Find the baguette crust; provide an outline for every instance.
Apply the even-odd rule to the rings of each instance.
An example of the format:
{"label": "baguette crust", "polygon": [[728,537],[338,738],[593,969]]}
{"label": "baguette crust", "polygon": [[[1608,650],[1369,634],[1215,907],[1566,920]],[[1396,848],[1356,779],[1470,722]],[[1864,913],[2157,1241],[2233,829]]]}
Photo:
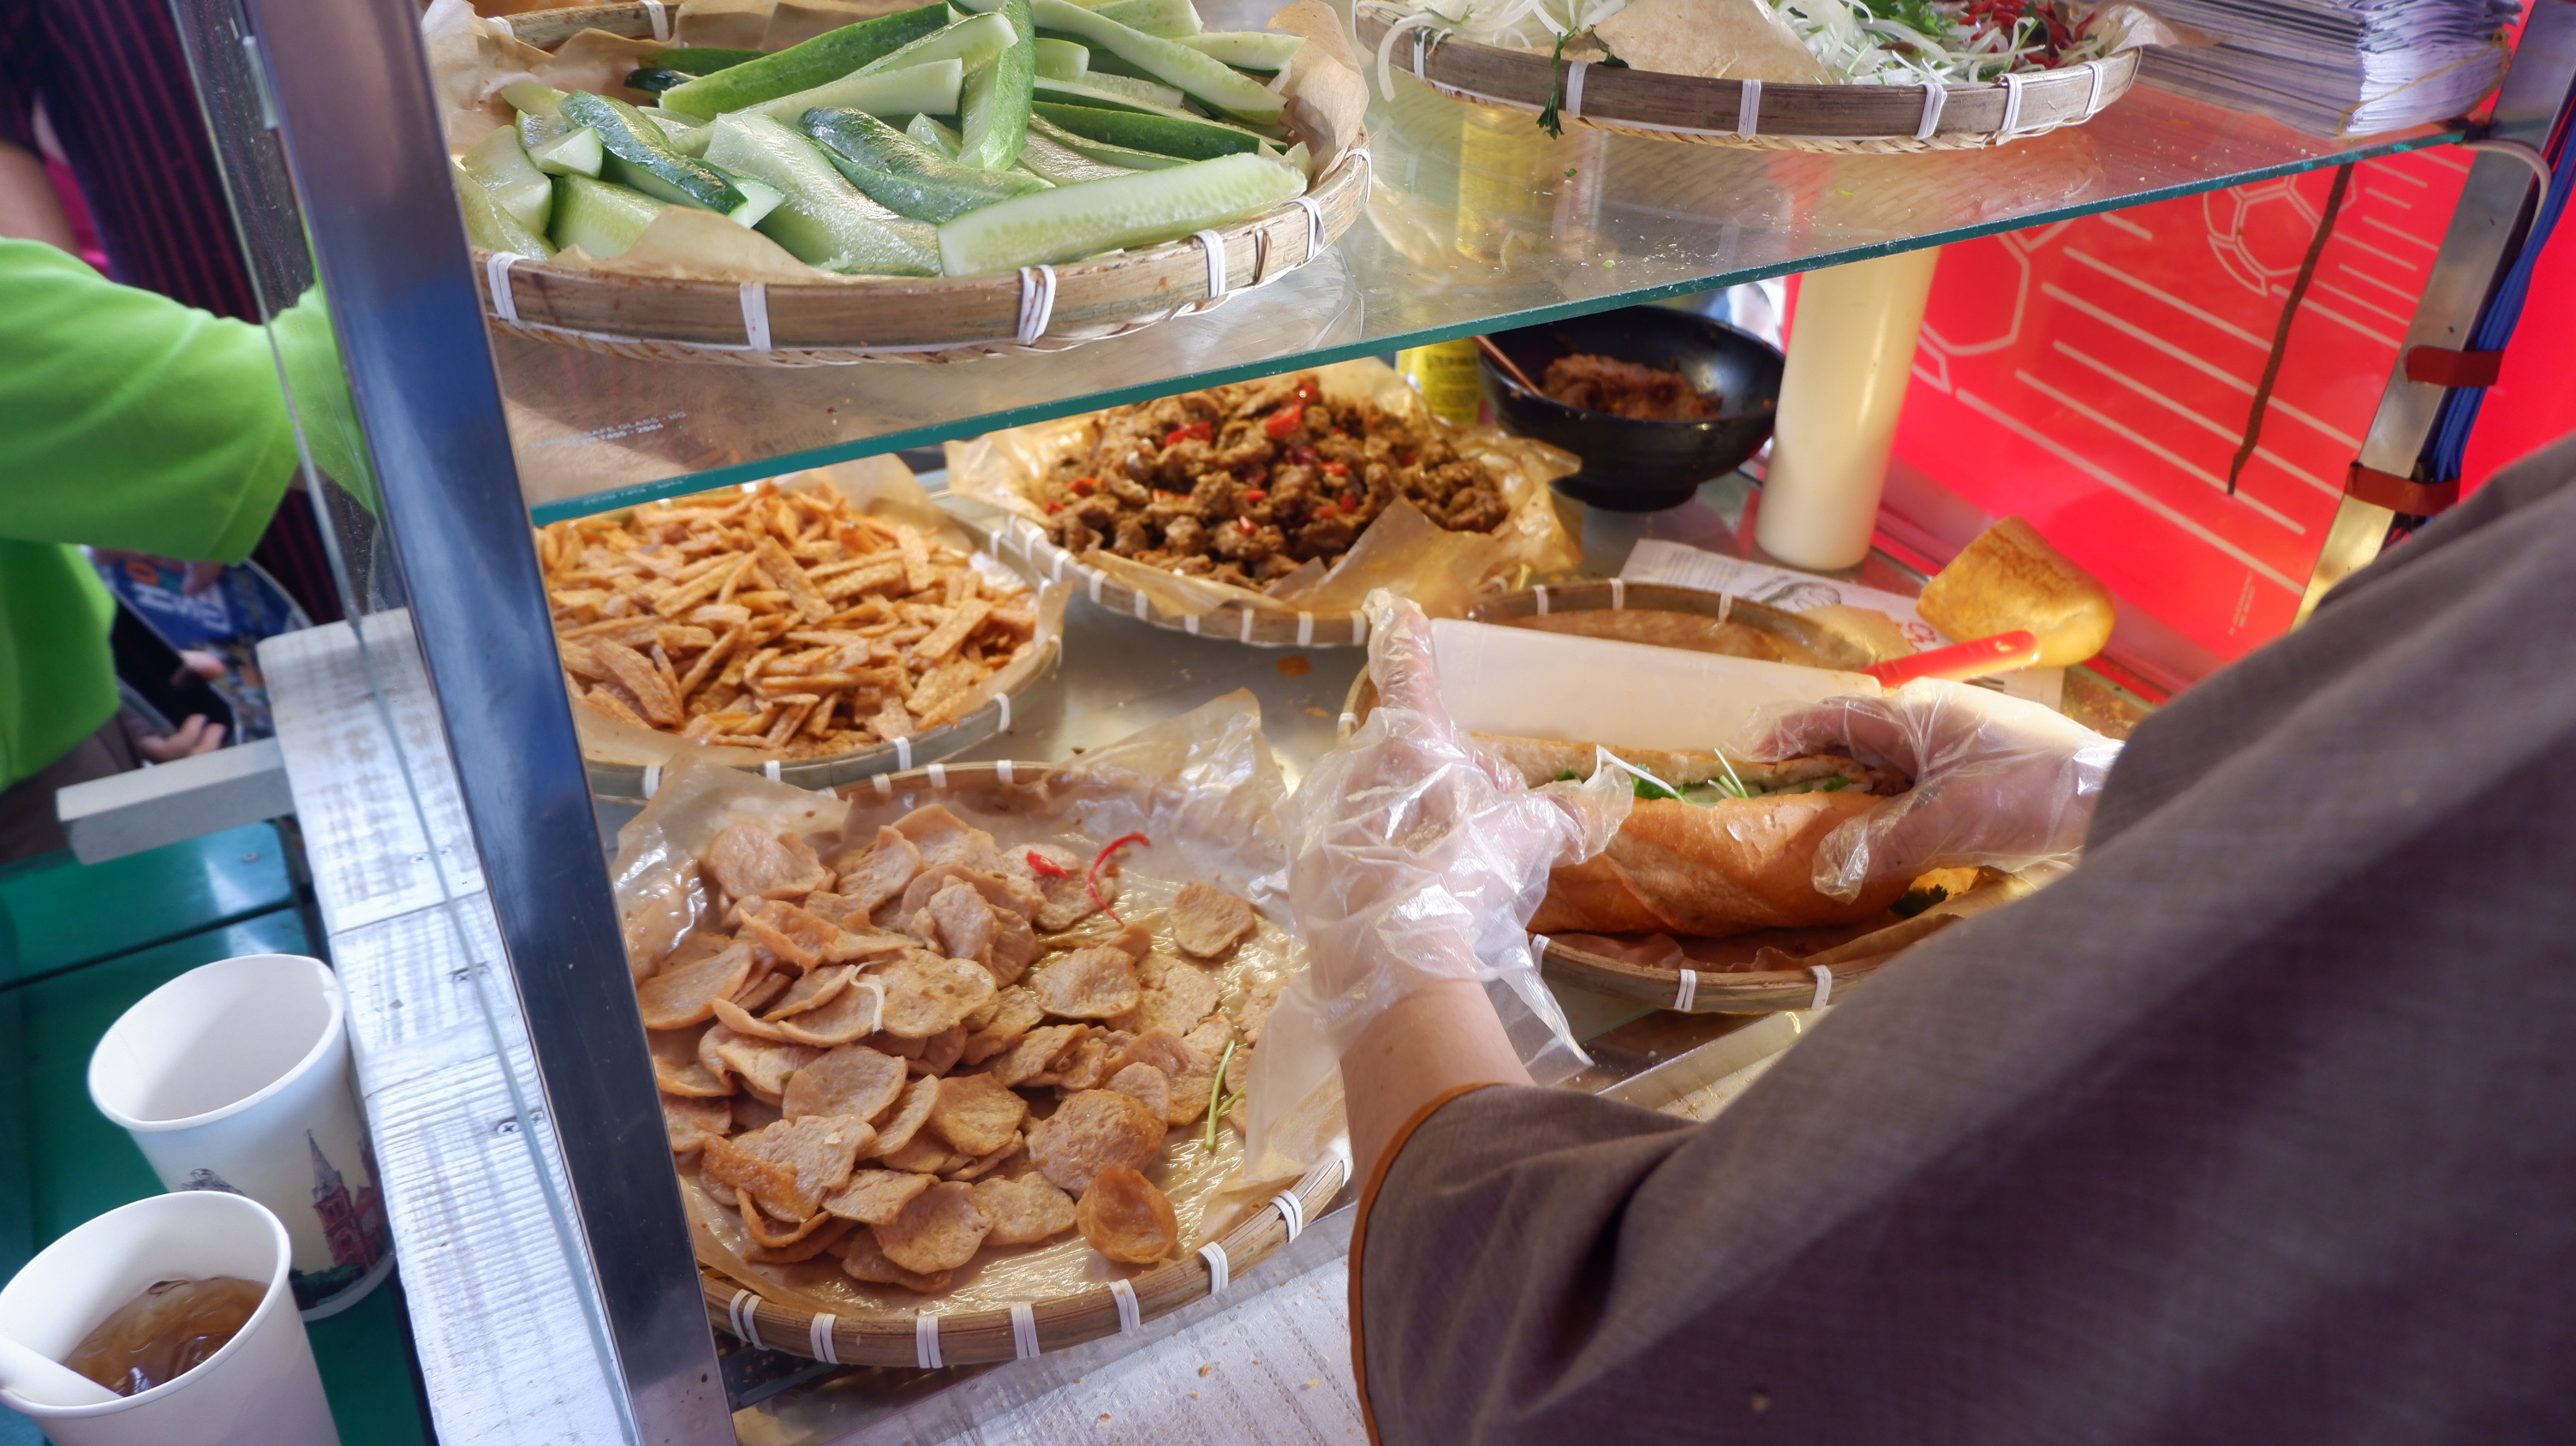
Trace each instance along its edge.
{"label": "baguette crust", "polygon": [[1875,796],[1845,791],[1721,801],[1709,807],[1671,800],[1639,801],[1604,853],[1585,863],[1553,870],[1548,895],[1528,925],[1533,932],[1664,933],[1718,938],[1760,929],[1856,923],[1880,915],[1904,893],[1908,882],[1900,878],[1871,886],[1847,905],[1816,892],[1812,874],[1815,851],[1835,828],[1881,801]]}

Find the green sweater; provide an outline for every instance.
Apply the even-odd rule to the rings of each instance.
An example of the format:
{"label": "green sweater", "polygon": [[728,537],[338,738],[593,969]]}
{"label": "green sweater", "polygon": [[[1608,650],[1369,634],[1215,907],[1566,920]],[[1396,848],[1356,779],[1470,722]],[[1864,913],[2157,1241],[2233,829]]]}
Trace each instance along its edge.
{"label": "green sweater", "polygon": [[0,239],[0,510],[0,787],[39,772],[112,717],[119,704],[107,637],[115,605],[74,544],[120,547],[191,560],[240,561],[258,541],[296,468],[296,445],[268,340],[260,327],[209,315],[158,295],[109,282],[76,258],[40,242]]}

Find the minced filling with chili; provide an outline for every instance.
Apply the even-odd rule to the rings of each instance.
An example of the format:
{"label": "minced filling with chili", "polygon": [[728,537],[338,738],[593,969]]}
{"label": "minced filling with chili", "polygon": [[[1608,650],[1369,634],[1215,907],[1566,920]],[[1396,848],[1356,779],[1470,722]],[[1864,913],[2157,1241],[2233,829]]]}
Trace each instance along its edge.
{"label": "minced filling with chili", "polygon": [[1460,455],[1432,421],[1367,405],[1327,401],[1313,373],[1212,388],[1109,410],[1098,418],[1097,442],[1057,463],[1042,483],[1041,501],[1052,540],[1078,554],[1096,546],[1149,565],[1256,589],[1313,561],[1332,563],[1399,497],[1409,500],[1437,525],[1452,531],[1491,531],[1510,511],[1495,477],[1483,461]]}

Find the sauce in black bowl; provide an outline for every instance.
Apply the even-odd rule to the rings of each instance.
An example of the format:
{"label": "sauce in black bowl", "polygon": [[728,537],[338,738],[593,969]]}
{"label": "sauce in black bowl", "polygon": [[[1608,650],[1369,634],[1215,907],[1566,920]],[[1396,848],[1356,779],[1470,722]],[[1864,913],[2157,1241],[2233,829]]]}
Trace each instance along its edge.
{"label": "sauce in black bowl", "polygon": [[1522,387],[1480,353],[1479,382],[1499,424],[1512,432],[1559,446],[1583,458],[1583,470],[1554,484],[1575,499],[1614,511],[1655,511],[1687,502],[1700,484],[1731,471],[1751,457],[1771,434],[1785,358],[1779,350],[1720,322],[1665,307],[1641,306],[1493,334],[1490,339],[1528,376],[1544,385],[1548,364],[1568,355],[1595,354],[1679,373],[1699,391],[1722,400],[1720,416],[1688,421],[1639,420],[1568,405]]}

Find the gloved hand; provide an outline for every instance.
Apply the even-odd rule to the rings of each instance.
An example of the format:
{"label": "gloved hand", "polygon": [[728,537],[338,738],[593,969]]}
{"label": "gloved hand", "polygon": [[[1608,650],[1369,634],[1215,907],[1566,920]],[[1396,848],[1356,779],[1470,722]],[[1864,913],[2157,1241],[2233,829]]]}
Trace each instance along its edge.
{"label": "gloved hand", "polygon": [[1309,987],[1324,1035],[1342,1048],[1375,1016],[1412,989],[1442,979],[1503,980],[1572,1047],[1561,1013],[1539,979],[1524,926],[1544,895],[1549,870],[1597,854],[1625,817],[1634,795],[1625,772],[1604,767],[1591,785],[1559,784],[1537,791],[1476,756],[1439,701],[1429,622],[1418,607],[1380,590],[1369,597],[1371,668],[1380,702],[1353,736],[1309,771],[1285,809],[1288,894],[1296,927],[1309,946]]}
{"label": "gloved hand", "polygon": [[2044,706],[1983,688],[1939,680],[1918,680],[1879,698],[1850,697],[1788,708],[1757,721],[1744,746],[1746,756],[1769,761],[1815,752],[1851,752],[1865,762],[1904,770],[1915,779],[1913,789],[1846,822],[1828,836],[1814,857],[1814,886],[1827,896],[1849,901],[1870,881],[1915,875],[1932,868],[1978,865],[2011,871],[2071,863],[2081,848],[2096,800],[2121,745]]}

